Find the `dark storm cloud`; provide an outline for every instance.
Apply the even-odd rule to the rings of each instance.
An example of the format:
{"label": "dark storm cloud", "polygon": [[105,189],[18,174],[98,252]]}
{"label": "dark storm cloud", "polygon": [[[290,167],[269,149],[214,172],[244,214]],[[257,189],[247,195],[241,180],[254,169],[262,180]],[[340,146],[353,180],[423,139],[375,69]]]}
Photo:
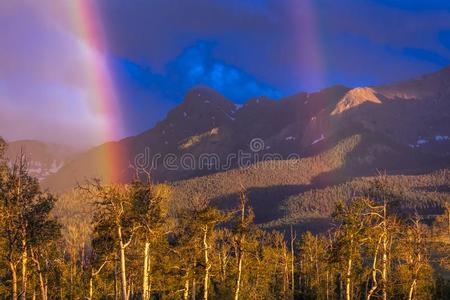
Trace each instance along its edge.
{"label": "dark storm cloud", "polygon": [[[409,0],[221,0],[98,0],[101,16],[98,20],[104,27],[112,69],[121,94],[122,107],[128,127],[127,134],[133,134],[146,129],[163,117],[170,107],[181,101],[186,90],[196,84],[210,85],[237,102],[261,94],[277,97],[304,90],[311,91],[339,83],[350,86],[382,84],[437,70],[450,62],[450,2],[434,0],[413,1]],[[91,142],[95,141],[95,135],[87,139],[84,135],[90,128],[102,126],[106,122],[89,106],[94,101],[85,93],[88,84],[82,66],[86,65],[82,51],[92,51],[68,20],[73,13],[66,2],[22,0],[18,1],[4,1],[0,3],[0,126],[4,135],[11,139],[28,137],[66,142],[67,137],[79,136]],[[30,120],[16,127],[17,119]]]}
{"label": "dark storm cloud", "polygon": [[[138,64],[129,60],[118,60],[115,65],[117,78],[123,92],[122,98],[126,98],[130,105],[125,108],[126,120],[134,120],[134,122],[128,121],[129,130],[140,131],[147,129],[159,117],[161,112],[165,112],[170,107],[182,100],[187,90],[197,85],[205,85],[223,93],[227,97],[235,101],[240,102],[247,100],[249,96],[259,96],[264,95],[275,99],[280,96],[280,92],[266,84],[262,83],[258,79],[235,66],[214,58],[213,54],[217,44],[213,42],[196,41],[193,45],[186,48],[171,61],[167,64],[162,72],[155,71],[150,68],[145,68]],[[153,115],[150,119],[147,113],[151,111]]]}
{"label": "dark storm cloud", "polygon": [[344,0],[292,1],[288,0],[246,1],[177,0],[171,1],[143,1],[100,0],[112,52],[117,57],[122,58],[118,67],[122,84],[123,98],[130,102],[127,115],[139,114],[146,105],[152,116],[145,122],[137,121],[130,127],[142,130],[164,115],[168,108],[180,101],[188,88],[197,84],[206,84],[218,90],[235,101],[243,101],[247,98],[261,94],[274,97],[304,90],[312,91],[334,84],[345,84],[351,86],[381,84],[412,77],[419,74],[433,71],[449,63],[450,20],[449,5],[442,1],[435,1],[418,4],[413,1],[354,1]]}
{"label": "dark storm cloud", "polygon": [[[312,90],[344,80],[343,84],[353,85],[371,79],[367,84],[376,84],[409,77],[436,69],[446,64],[450,56],[448,45],[449,36],[440,33],[450,29],[449,5],[447,1],[351,1],[347,0],[289,1],[270,0],[266,1],[213,1],[207,0],[153,1],[110,1],[103,1],[104,15],[114,51],[118,56],[127,58],[139,64],[161,70],[181,51],[198,40],[213,41],[217,44],[214,58],[236,66],[286,94],[305,89]],[[314,67],[307,64],[312,63],[304,50],[310,41],[301,38],[307,35],[306,26],[313,26],[319,41],[320,59],[324,69],[324,82],[311,85],[308,80]],[[305,5],[300,3],[309,3],[312,9],[307,15],[301,11]],[[314,20],[313,25],[302,22],[301,18]]]}
{"label": "dark storm cloud", "polygon": [[122,61],[119,65],[123,68],[121,74],[135,80],[137,84],[144,88],[151,89],[160,94],[166,97],[178,100],[182,99],[187,89],[197,85],[206,85],[223,92],[228,97],[240,102],[247,100],[248,95],[266,95],[273,98],[279,97],[280,93],[266,84],[260,82],[253,76],[235,66],[229,64],[224,61],[213,58],[213,53],[216,43],[199,41],[193,45],[186,48],[177,56],[173,60],[168,63],[162,73],[153,71],[149,68],[143,68],[137,64],[127,60]]}

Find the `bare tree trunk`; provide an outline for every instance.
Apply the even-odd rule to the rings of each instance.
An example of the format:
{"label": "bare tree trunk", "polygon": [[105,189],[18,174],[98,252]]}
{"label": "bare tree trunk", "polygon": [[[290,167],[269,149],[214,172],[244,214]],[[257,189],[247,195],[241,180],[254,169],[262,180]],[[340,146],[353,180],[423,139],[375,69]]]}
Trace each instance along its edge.
{"label": "bare tree trunk", "polygon": [[352,265],[353,260],[352,262],[353,248],[353,237],[350,242],[350,251],[349,256],[347,262],[347,266],[346,279],[346,285],[345,294],[346,300],[351,300],[351,285]]}
{"label": "bare tree trunk", "polygon": [[208,252],[209,246],[207,242],[208,226],[206,225],[204,229],[203,243],[204,249],[205,268],[204,285],[204,300],[207,300],[208,298],[209,282],[209,273],[211,266],[209,262]]}
{"label": "bare tree trunk", "polygon": [[70,299],[73,299],[73,289],[74,283],[73,285],[74,269],[74,264],[75,264],[73,256],[71,257],[70,270],[70,290],[69,288]]}
{"label": "bare tree trunk", "polygon": [[149,300],[149,266],[149,252],[150,244],[147,240],[145,243],[144,250],[144,255],[143,274],[143,300]]}
{"label": "bare tree trunk", "polygon": [[93,298],[93,275],[91,274],[89,281],[89,298],[87,299],[92,300]]}
{"label": "bare tree trunk", "polygon": [[10,267],[12,279],[11,282],[11,286],[12,300],[17,300],[18,298],[17,278],[17,269],[15,264],[11,262],[10,263]]}
{"label": "bare tree trunk", "polygon": [[[94,273],[94,270],[92,268],[91,271],[89,282],[89,300],[92,300],[93,296],[93,283],[94,277],[98,275],[101,271],[103,267],[107,264],[107,261],[105,261]],[[115,266],[117,265],[114,265],[114,294],[116,298],[116,277]]]}
{"label": "bare tree trunk", "polygon": [[[237,300],[239,299],[240,288],[241,284],[242,269],[243,259],[244,254],[243,251],[243,244],[245,237],[245,236],[241,231],[241,235],[238,240],[237,248],[238,270],[238,274],[236,282],[235,297],[234,299]],[[240,202],[241,218],[240,223],[241,221],[241,225],[245,224],[245,215],[246,197],[245,193],[243,187],[240,196]]]}
{"label": "bare tree trunk", "polygon": [[224,282],[226,277],[227,272],[228,256],[225,251],[223,251],[219,253],[220,261],[220,266],[221,270],[220,275],[221,273],[221,281]]}
{"label": "bare tree trunk", "polygon": [[346,300],[351,300],[351,274],[352,262],[352,258],[349,258],[348,261],[347,271],[346,278],[346,290],[345,292],[346,296]]}
{"label": "bare tree trunk", "polygon": [[238,274],[236,284],[235,295],[234,299],[237,300],[239,299],[240,288],[241,282],[242,267],[243,259],[243,254],[241,250],[239,250],[238,257]]}
{"label": "bare tree trunk", "polygon": [[326,274],[326,300],[330,299],[329,298],[329,272],[327,269]]}
{"label": "bare tree trunk", "polygon": [[148,271],[149,275],[148,278],[148,289],[149,299],[151,298],[152,284],[152,275],[151,277],[152,271],[152,259],[151,255],[149,255],[148,262]]}
{"label": "bare tree trunk", "polygon": [[383,283],[382,288],[382,298],[383,300],[387,300],[387,252],[386,254],[387,248],[386,250],[387,243],[383,243],[383,248],[382,267],[382,279]]}
{"label": "bare tree trunk", "polygon": [[283,284],[283,294],[285,299],[287,295],[288,286],[289,282],[289,274],[288,263],[289,265],[288,259],[287,248],[283,240],[283,253],[284,265]]}
{"label": "bare tree trunk", "polygon": [[125,248],[122,235],[122,228],[118,225],[117,232],[118,230],[119,244],[120,263],[121,283],[121,299],[124,300],[128,300],[127,283],[126,273]]}
{"label": "bare tree trunk", "polygon": [[414,279],[410,287],[409,291],[408,300],[412,300],[413,298],[414,292],[417,282],[417,281],[418,280]]}
{"label": "bare tree trunk", "polygon": [[195,300],[196,298],[196,277],[195,270],[197,263],[195,256],[194,258],[192,274],[192,300]]}
{"label": "bare tree trunk", "polygon": [[383,225],[383,245],[382,266],[382,298],[383,300],[387,300],[387,279],[388,265],[387,267],[388,259],[387,255],[388,249],[388,240],[387,219],[387,205],[385,201],[383,209],[383,218],[384,216]]}
{"label": "bare tree trunk", "polygon": [[22,300],[26,300],[27,280],[27,266],[28,258],[26,246],[26,241],[24,240],[22,240],[22,248],[23,246],[22,253],[22,271],[21,269],[22,277],[22,285],[21,298]]}
{"label": "bare tree trunk", "polygon": [[190,284],[189,280],[189,276],[188,275],[185,281],[185,286],[184,290],[183,297],[184,300],[188,300],[189,298],[189,288]]}
{"label": "bare tree trunk", "polygon": [[295,286],[295,277],[294,279],[295,270],[294,266],[295,266],[294,244],[296,239],[296,234],[294,233],[292,225],[291,226],[291,239],[290,243],[291,257],[291,286],[292,298],[294,298]]}
{"label": "bare tree trunk", "polygon": [[196,280],[194,275],[192,286],[192,300],[196,300]]}
{"label": "bare tree trunk", "polygon": [[379,247],[381,240],[382,236],[380,236],[380,238],[378,241],[375,251],[373,260],[372,271],[371,273],[372,277],[372,286],[367,295],[366,299],[369,300],[371,300],[370,299],[377,288],[378,287],[377,276],[377,268],[376,270],[377,264],[377,259],[378,255]]}
{"label": "bare tree trunk", "polygon": [[40,262],[36,256],[36,255],[32,248],[31,253],[31,258],[33,261],[36,267],[39,279],[39,286],[42,300],[47,300],[48,297],[46,280],[45,279],[42,270]]}
{"label": "bare tree trunk", "polygon": [[117,257],[115,257],[114,262],[114,300],[117,300],[118,299],[117,282]]}
{"label": "bare tree trunk", "polygon": [[316,275],[316,281],[318,286],[320,286],[321,280],[320,281],[319,266],[318,249],[318,237],[316,236],[315,235],[314,253],[314,260]]}
{"label": "bare tree trunk", "polygon": [[47,289],[46,280],[45,280],[43,275],[42,272],[39,272],[39,283],[40,287],[41,295],[42,300],[47,300],[48,298]]}

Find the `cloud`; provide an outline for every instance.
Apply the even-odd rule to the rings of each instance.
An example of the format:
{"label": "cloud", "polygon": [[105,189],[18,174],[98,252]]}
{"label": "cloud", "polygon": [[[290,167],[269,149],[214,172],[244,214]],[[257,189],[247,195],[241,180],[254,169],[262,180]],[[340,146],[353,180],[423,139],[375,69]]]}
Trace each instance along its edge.
{"label": "cloud", "polygon": [[29,139],[36,139],[44,141],[62,143],[82,148],[101,142],[98,128],[104,128],[107,120],[99,116],[92,113],[80,91],[72,88],[59,85],[36,85],[30,84],[24,89],[12,89],[10,83],[6,90],[4,85],[0,87],[0,101],[1,105],[0,114],[0,135],[8,140]]}
{"label": "cloud", "polygon": [[221,92],[233,100],[241,102],[246,100],[251,97],[264,95],[275,98],[280,97],[280,92],[259,80],[252,75],[239,68],[214,57],[213,52],[217,45],[215,42],[199,41],[193,45],[184,49],[174,60],[167,65],[165,73],[162,80],[168,80],[172,86],[171,90],[176,90],[178,85],[183,93],[189,88],[195,85],[207,85]]}
{"label": "cloud", "polygon": [[67,8],[59,2],[44,0],[38,2],[25,0],[23,1],[1,1],[0,6],[0,35],[1,39],[0,56],[0,135],[10,140],[25,139],[38,139],[46,141],[62,143],[83,147],[102,142],[102,128],[105,128],[107,120],[105,116],[98,113],[93,105],[85,69],[90,47],[72,31]]}
{"label": "cloud", "polygon": [[171,61],[167,63],[161,72],[155,71],[148,66],[144,66],[132,61],[124,59],[116,61],[115,67],[116,79],[122,92],[122,99],[127,102],[125,117],[129,131],[134,132],[143,131],[153,125],[155,121],[162,118],[169,108],[182,101],[187,90],[197,85],[206,85],[220,92],[233,101],[243,102],[252,97],[264,95],[275,99],[281,96],[281,92],[239,68],[214,57],[214,51],[218,45],[214,42],[198,41],[187,47]]}
{"label": "cloud", "polygon": [[[337,83],[349,85],[375,85],[408,78],[439,69],[450,62],[450,5],[448,1],[406,1],[306,0],[300,5],[298,0],[238,0],[222,1],[200,0],[136,0],[132,1],[112,0],[96,0],[102,16],[97,21],[103,25],[114,76],[121,96],[121,106],[125,120],[125,132],[116,133],[119,137],[148,129],[184,96],[185,91],[193,85],[203,84],[219,90],[231,99],[241,102],[251,96],[264,94],[275,98],[304,90],[312,91]],[[0,1],[0,133],[10,138],[29,137],[69,143],[95,143],[101,141],[101,128],[108,120],[94,106],[85,67],[88,63],[90,47],[80,36],[67,1],[35,0]]]}
{"label": "cloud", "polygon": [[[111,50],[119,56],[142,65],[151,66],[155,72],[164,72],[167,64],[183,49],[199,40],[216,42],[215,58],[242,69],[286,94],[306,90],[312,91],[336,83],[351,85],[362,82],[361,78],[371,78],[370,84],[384,83],[394,72],[398,80],[439,69],[450,56],[450,36],[443,34],[439,37],[439,31],[450,29],[450,6],[446,0],[418,1],[396,1],[390,0],[376,1],[334,0],[306,1],[288,0],[221,1],[199,0],[151,1],[139,0],[128,2],[111,0],[101,2],[111,42]],[[419,55],[410,55],[407,49],[421,49],[443,59],[428,60]],[[337,65],[344,67],[342,76],[335,77]],[[370,60],[359,59],[368,51],[373,53]],[[359,64],[364,73],[352,71],[354,64]],[[392,67],[380,67],[389,61]],[[337,82],[343,77],[346,82]]]}
{"label": "cloud", "polygon": [[127,83],[129,88],[146,88],[158,92],[168,100],[177,102],[181,100],[188,89],[196,85],[206,85],[222,93],[232,100],[242,102],[252,97],[264,95],[278,99],[281,95],[280,91],[263,82],[252,75],[239,68],[214,57],[214,50],[217,46],[216,42],[198,41],[192,45],[187,47],[171,61],[166,64],[163,72],[153,71],[150,67],[146,67],[125,59],[118,62],[118,69],[116,69],[119,80]]}

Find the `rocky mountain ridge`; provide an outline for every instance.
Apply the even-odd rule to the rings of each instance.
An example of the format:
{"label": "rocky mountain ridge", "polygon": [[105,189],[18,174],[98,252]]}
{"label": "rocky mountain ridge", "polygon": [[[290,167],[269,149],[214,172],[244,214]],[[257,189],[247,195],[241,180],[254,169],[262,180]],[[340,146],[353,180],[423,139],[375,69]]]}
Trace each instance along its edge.
{"label": "rocky mountain ridge", "polygon": [[[359,134],[363,143],[352,152],[352,160],[346,163],[353,168],[348,176],[359,176],[373,173],[378,167],[399,171],[418,170],[425,166],[433,168],[448,166],[450,159],[450,67],[440,71],[411,80],[384,86],[352,88],[341,86],[334,86],[315,93],[301,93],[275,101],[265,97],[256,97],[241,105],[237,105],[214,90],[204,87],[193,88],[187,93],[183,102],[168,113],[166,117],[153,128],[141,134],[116,142],[107,143],[79,155],[55,174],[48,177],[43,183],[54,190],[64,190],[89,177],[107,178],[94,162],[105,159],[105,152],[117,153],[113,163],[119,171],[114,181],[128,182],[135,174],[135,169],[129,165],[135,165],[137,157],[144,158],[147,167],[154,167],[155,158],[160,157],[159,165],[168,154],[175,156],[178,168],[174,170],[159,166],[151,170],[154,181],[176,181],[223,171],[221,168],[180,168],[180,158],[189,154],[196,162],[204,154],[215,154],[222,162],[240,151],[253,154],[250,143],[256,139],[263,145],[258,145],[258,155],[277,154],[283,159],[294,153],[300,157],[314,157],[349,137]],[[240,166],[235,160],[230,167],[235,168]]]}

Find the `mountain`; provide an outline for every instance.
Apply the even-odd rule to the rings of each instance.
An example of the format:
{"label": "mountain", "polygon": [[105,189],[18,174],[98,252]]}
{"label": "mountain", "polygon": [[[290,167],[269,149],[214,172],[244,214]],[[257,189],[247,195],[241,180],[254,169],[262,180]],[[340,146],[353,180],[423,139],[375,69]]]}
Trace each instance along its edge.
{"label": "mountain", "polygon": [[[127,138],[118,142],[111,142],[92,149],[79,155],[56,174],[48,178],[43,184],[55,190],[64,190],[87,178],[96,177],[105,179],[111,174],[106,174],[102,165],[109,153],[115,153],[113,162],[117,171],[114,180],[119,181],[127,181],[134,176],[135,172],[129,166],[134,163],[137,156],[145,154],[148,167],[154,161],[159,153],[163,157],[170,152],[179,158],[184,155],[192,155],[197,159],[202,153],[213,153],[219,156],[221,161],[225,161],[229,153],[236,153],[240,150],[249,151],[249,143],[252,139],[257,138],[264,140],[267,150],[288,153],[293,149],[298,150],[297,141],[286,138],[296,134],[296,129],[306,125],[310,117],[318,112],[322,107],[336,102],[349,89],[341,86],[337,86],[312,94],[303,93],[278,101],[274,101],[264,97],[252,99],[242,106],[235,104],[214,90],[203,87],[194,88],[187,93],[183,102],[169,112],[164,120],[160,122],[153,128],[139,135]],[[161,167],[163,159],[158,160],[159,167],[152,171],[153,179],[160,181],[172,181],[208,174],[218,170],[208,170],[204,168],[180,168],[173,170]],[[232,160],[231,167],[237,167],[237,162]]]}
{"label": "mountain", "polygon": [[[302,161],[307,159],[316,179],[307,184],[322,185],[332,184],[362,176],[372,176],[379,168],[398,174],[416,174],[448,167],[450,160],[450,67],[440,71],[411,80],[384,86],[351,88],[335,86],[313,93],[301,93],[275,101],[265,97],[254,98],[242,105],[237,105],[212,89],[201,87],[192,88],[186,95],[182,103],[170,111],[165,118],[153,128],[141,134],[118,141],[107,143],[76,156],[56,173],[49,176],[43,181],[44,185],[58,191],[67,189],[87,178],[96,177],[106,179],[112,175],[97,163],[114,165],[113,181],[126,182],[132,179],[136,172],[130,165],[137,165],[151,169],[152,180],[174,182],[204,178],[208,189],[215,189],[220,183],[207,183],[212,178],[221,177],[220,182],[232,182],[237,168],[249,165],[258,165],[258,161],[273,158],[290,161]],[[326,153],[341,164],[332,168],[325,168],[320,158]],[[258,171],[272,179],[282,172]],[[297,177],[295,169],[282,176]],[[354,143],[353,147],[342,147],[343,143]],[[246,163],[235,157],[240,155],[246,157]],[[268,180],[260,188],[272,185]],[[294,181],[294,185],[304,183]]]}
{"label": "mountain", "polygon": [[310,142],[321,132],[325,131],[332,135],[337,131],[347,128],[357,126],[372,132],[376,132],[400,144],[405,145],[417,151],[448,157],[450,153],[449,133],[450,123],[450,66],[440,71],[411,80],[385,86],[356,88],[351,90],[335,105],[324,109],[319,116],[308,124],[308,133],[303,143],[306,144]]}
{"label": "mountain", "polygon": [[27,161],[30,174],[40,180],[46,179],[49,175],[57,173],[66,163],[69,159],[75,155],[76,151],[72,148],[68,146],[32,140],[21,140],[8,143],[6,154],[6,157],[11,165],[18,157],[22,151],[25,156]]}

